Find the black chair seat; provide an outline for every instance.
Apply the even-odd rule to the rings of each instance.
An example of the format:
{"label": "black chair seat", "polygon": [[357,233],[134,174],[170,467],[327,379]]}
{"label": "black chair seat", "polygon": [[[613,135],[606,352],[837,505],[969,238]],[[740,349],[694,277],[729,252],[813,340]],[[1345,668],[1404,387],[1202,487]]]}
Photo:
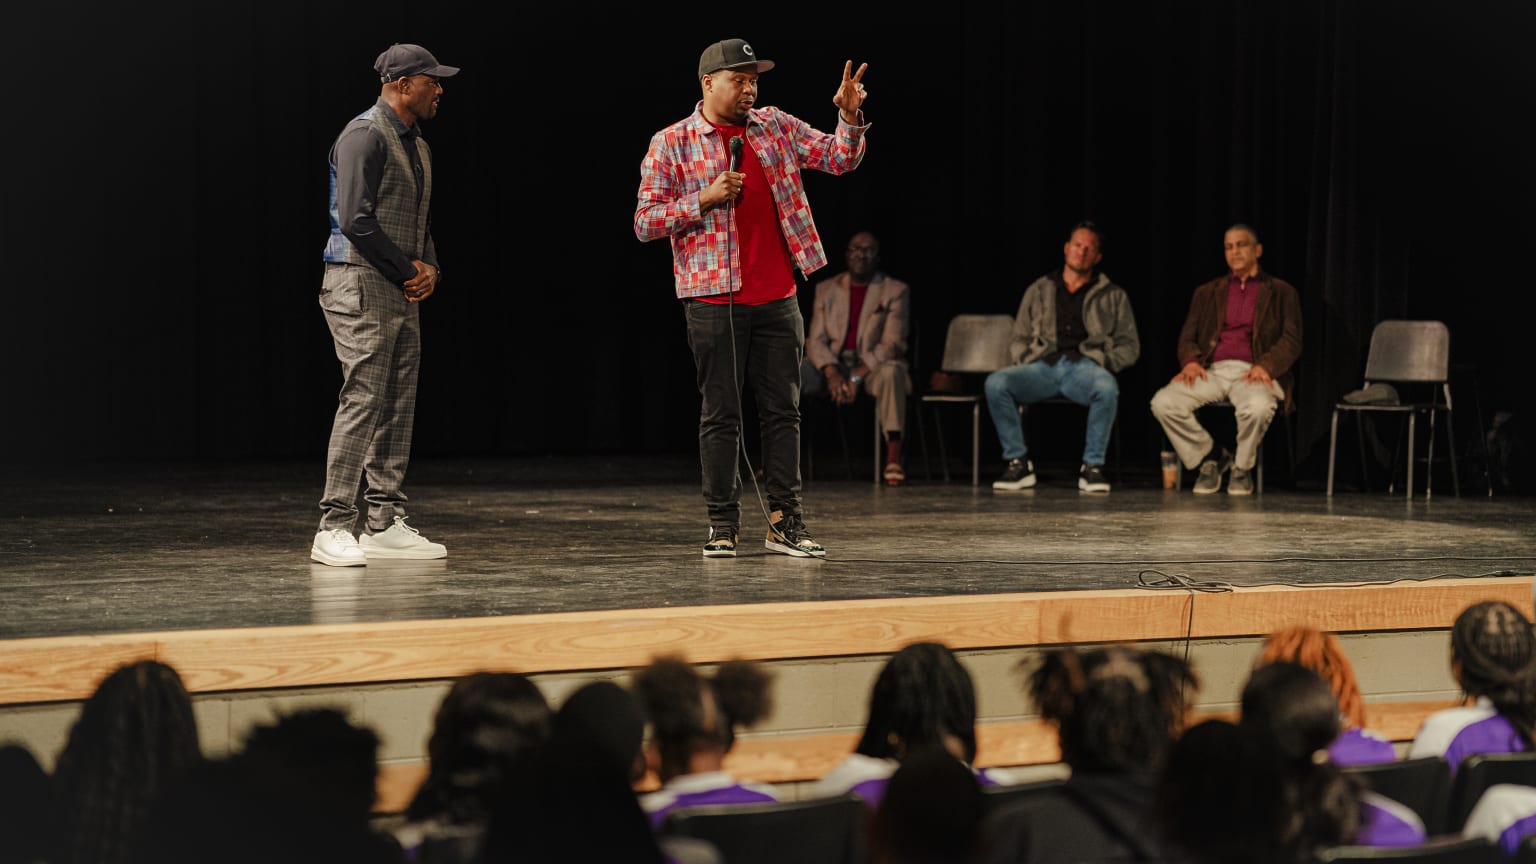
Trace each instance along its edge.
{"label": "black chair seat", "polygon": [[862,864],[866,855],[868,808],[862,799],[851,794],[797,801],[738,804],[702,805],[680,808],[669,813],[663,823],[661,833],[700,838],[712,844],[728,864],[780,864],[787,861],[802,864]]}
{"label": "black chair seat", "polygon": [[1498,784],[1515,784],[1536,787],[1536,752],[1474,754],[1464,759],[1459,766],[1451,787],[1449,813],[1446,828],[1450,831],[1460,831],[1478,800],[1489,787]]}
{"label": "black chair seat", "polygon": [[1426,756],[1417,758],[1365,765],[1347,765],[1342,768],[1344,773],[1354,775],[1365,781],[1371,789],[1408,807],[1416,813],[1430,836],[1444,833],[1447,820],[1450,789],[1450,774],[1448,762],[1440,756]]}
{"label": "black chair seat", "polygon": [[1317,860],[1326,864],[1353,864],[1357,862],[1411,862],[1415,864],[1493,864],[1504,861],[1502,851],[1496,843],[1485,838],[1444,837],[1431,839],[1422,845],[1413,847],[1338,846],[1323,849],[1318,853]]}

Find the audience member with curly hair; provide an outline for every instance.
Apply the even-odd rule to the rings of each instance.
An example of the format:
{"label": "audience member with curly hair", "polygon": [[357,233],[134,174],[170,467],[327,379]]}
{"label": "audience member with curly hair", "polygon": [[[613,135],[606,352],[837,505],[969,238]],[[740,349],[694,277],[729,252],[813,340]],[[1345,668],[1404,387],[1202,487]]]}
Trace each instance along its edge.
{"label": "audience member with curly hair", "polygon": [[159,864],[189,864],[216,861],[226,864],[264,864],[278,860],[289,864],[327,864],[344,860],[350,864],[404,864],[404,854],[392,837],[375,829],[371,820],[376,794],[379,739],[373,728],[353,723],[341,709],[316,707],[297,710],[252,728],[237,752],[204,765],[158,821],[149,861]]}
{"label": "audience member with curly hair", "polygon": [[1158,777],[1172,745],[1182,730],[1199,681],[1184,660],[1158,652],[1118,646],[1080,652],[1069,647],[1046,652],[1028,678],[1028,693],[1043,718],[1056,727],[1063,761],[1072,771],[1066,782],[999,809],[987,819],[984,861],[994,864],[1071,861],[1165,860],[1166,855],[1154,805]]}
{"label": "audience member with curly hair", "polygon": [[694,805],[769,802],[779,800],[770,786],[738,782],[724,767],[724,758],[734,745],[736,729],[749,727],[764,718],[771,710],[770,675],[758,664],[740,660],[723,663],[712,677],[700,674],[691,664],[677,657],[658,658],[635,676],[632,688],[648,721],[650,736],[645,749],[648,763],[662,783],[661,788],[640,798],[654,828],[660,828],[671,810]]}

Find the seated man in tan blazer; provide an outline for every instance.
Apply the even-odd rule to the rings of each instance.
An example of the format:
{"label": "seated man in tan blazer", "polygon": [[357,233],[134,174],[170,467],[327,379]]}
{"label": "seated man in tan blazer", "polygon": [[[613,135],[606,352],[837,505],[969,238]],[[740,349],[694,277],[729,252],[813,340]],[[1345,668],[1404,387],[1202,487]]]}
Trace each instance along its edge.
{"label": "seated man in tan blazer", "polygon": [[901,437],[908,394],[911,390],[907,357],[910,308],[910,286],[879,271],[879,240],[866,230],[851,237],[846,253],[847,271],[817,284],[813,311],[808,328],[802,375],[802,396],[824,394],[838,405],[851,404],[863,391],[875,401],[875,416],[886,442],[884,481],[889,485],[900,485],[906,481],[901,457]]}

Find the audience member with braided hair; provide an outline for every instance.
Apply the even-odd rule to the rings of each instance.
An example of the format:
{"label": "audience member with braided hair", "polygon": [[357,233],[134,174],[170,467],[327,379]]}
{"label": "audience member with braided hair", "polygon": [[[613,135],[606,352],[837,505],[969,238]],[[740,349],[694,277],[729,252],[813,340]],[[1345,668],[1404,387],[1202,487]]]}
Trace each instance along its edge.
{"label": "audience member with braided hair", "polygon": [[146,660],[120,666],[101,681],[85,703],[56,762],[52,778],[55,820],[50,861],[56,864],[109,864],[134,860],[144,840],[153,811],[203,760],[190,697],[176,669],[157,661]]}
{"label": "audience member with braided hair", "polygon": [[1392,741],[1367,728],[1366,708],[1351,664],[1336,635],[1306,625],[1293,625],[1278,629],[1266,637],[1256,665],[1285,661],[1296,663],[1315,672],[1328,683],[1338,703],[1345,729],[1327,750],[1332,761],[1340,765],[1375,764],[1394,761],[1397,757]]}
{"label": "audience member with braided hair", "polygon": [[697,805],[771,802],[779,800],[770,786],[738,782],[724,767],[724,758],[734,745],[736,729],[749,727],[765,717],[771,709],[770,675],[757,664],[739,660],[723,663],[712,678],[701,674],[689,663],[677,657],[662,657],[636,674],[632,687],[648,721],[650,736],[646,746],[647,763],[663,783],[660,789],[642,796],[641,804],[650,817],[653,828],[660,828],[669,812],[677,808]]}
{"label": "audience member with braided hair", "polygon": [[[872,809],[877,808],[890,777],[908,755],[924,748],[940,748],[971,767],[976,757],[976,698],[971,676],[950,648],[935,642],[917,642],[904,647],[889,658],[872,688],[866,724],[856,750],[810,787],[809,795],[826,797],[853,791]],[[981,785],[997,785],[985,772],[976,772]]]}
{"label": "audience member with braided hair", "polygon": [[1047,651],[1029,676],[1027,692],[1045,720],[1056,726],[1063,761],[1072,771],[1064,784],[999,809],[987,819],[984,861],[994,864],[1021,862],[1166,860],[1162,833],[1157,829],[1154,803],[1158,778],[1170,749],[1182,730],[1199,681],[1185,661],[1167,654],[1117,646],[1081,652],[1068,648]]}
{"label": "audience member with braided hair", "polygon": [[1471,605],[1459,614],[1451,629],[1451,668],[1466,697],[1474,703],[1436,712],[1425,719],[1408,752],[1408,758],[1439,754],[1446,759],[1453,773],[1468,755],[1495,752],[1522,752],[1532,749],[1532,731],[1536,721],[1536,669],[1536,640],[1531,623],[1521,611],[1504,601],[1485,601]]}
{"label": "audience member with braided hair", "polygon": [[526,676],[514,673],[481,671],[456,679],[437,709],[428,745],[429,773],[406,810],[405,821],[392,831],[412,861],[427,863],[474,861],[482,844],[486,828],[497,799],[527,753],[548,740],[553,713],[539,688]]}

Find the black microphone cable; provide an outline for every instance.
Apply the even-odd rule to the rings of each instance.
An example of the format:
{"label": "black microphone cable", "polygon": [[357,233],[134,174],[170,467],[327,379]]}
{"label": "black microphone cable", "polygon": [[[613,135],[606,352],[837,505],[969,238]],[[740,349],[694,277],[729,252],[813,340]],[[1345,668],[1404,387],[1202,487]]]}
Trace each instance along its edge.
{"label": "black microphone cable", "polygon": [[[772,517],[760,486],[746,446],[745,421],[742,399],[742,385],[736,351],[736,335],[734,327],[734,290],[728,285],[727,296],[727,315],[731,347],[731,362],[737,413],[738,450],[745,465],[766,524],[771,532],[773,526]],[[726,258],[728,266],[734,249],[735,225],[735,198],[727,200],[727,231]],[[744,142],[742,136],[734,135],[727,141],[730,154],[728,169],[734,173],[739,169],[742,150]],[[738,549],[741,543],[741,526],[738,525]],[[739,468],[733,467],[733,471],[739,474]]]}

